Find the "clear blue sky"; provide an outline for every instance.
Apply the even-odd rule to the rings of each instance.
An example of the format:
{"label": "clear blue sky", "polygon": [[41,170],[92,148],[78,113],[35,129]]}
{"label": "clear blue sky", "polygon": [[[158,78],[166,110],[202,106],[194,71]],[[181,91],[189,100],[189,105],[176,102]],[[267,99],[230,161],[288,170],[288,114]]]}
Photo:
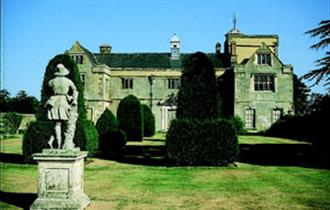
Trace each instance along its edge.
{"label": "clear blue sky", "polygon": [[[213,52],[216,41],[224,43],[224,36],[232,27],[233,14],[236,13],[238,27],[241,32],[247,34],[278,34],[280,38],[280,46],[279,51],[280,59],[286,64],[293,64],[296,75],[300,76],[314,68],[314,60],[323,56],[326,50],[317,52],[308,48],[318,40],[303,34],[308,30],[316,27],[321,20],[330,19],[330,0],[232,0],[228,1],[212,0],[120,0],[116,1],[112,0],[0,0],[2,4],[1,23],[1,88],[5,88],[14,96],[20,90],[25,90],[32,96],[40,97],[40,90],[44,72],[48,61],[57,54],[62,53],[71,46],[77,40],[84,46],[93,52],[97,52],[100,44],[107,43],[111,45],[114,52],[169,52],[169,40],[173,33],[177,33],[181,40],[181,52],[193,52],[198,51]],[[317,86],[312,91],[324,92],[323,86]]]}

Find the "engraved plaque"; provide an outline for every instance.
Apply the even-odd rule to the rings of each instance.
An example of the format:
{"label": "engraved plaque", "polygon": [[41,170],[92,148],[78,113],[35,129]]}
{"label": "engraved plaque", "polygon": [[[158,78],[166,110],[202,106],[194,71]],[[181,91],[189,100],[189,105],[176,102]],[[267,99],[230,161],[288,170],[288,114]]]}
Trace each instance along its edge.
{"label": "engraved plaque", "polygon": [[69,177],[69,170],[67,169],[47,169],[46,173],[45,174],[45,181],[46,191],[61,192],[66,192],[68,191]]}

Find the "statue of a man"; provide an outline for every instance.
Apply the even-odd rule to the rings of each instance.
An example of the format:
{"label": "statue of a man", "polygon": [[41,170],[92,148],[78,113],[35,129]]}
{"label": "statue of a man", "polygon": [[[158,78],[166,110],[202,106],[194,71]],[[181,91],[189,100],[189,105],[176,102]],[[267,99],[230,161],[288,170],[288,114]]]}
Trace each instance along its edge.
{"label": "statue of a man", "polygon": [[[62,64],[57,64],[57,70],[54,74],[55,77],[49,81],[49,85],[53,91],[53,95],[48,99],[45,105],[47,109],[47,118],[50,120],[55,121],[55,137],[52,135],[48,143],[52,149],[54,139],[56,138],[58,146],[58,149],[73,149],[74,147],[73,139],[75,131],[76,121],[78,116],[77,109],[78,92],[73,82],[69,79],[65,77],[69,74],[69,70]],[[63,147],[62,146],[62,124],[64,124],[66,129],[64,135],[65,139]]]}

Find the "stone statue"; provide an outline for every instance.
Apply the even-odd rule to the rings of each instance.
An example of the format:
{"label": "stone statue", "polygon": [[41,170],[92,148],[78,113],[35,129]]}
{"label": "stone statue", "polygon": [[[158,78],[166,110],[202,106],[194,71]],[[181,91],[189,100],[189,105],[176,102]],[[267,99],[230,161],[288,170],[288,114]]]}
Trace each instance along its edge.
{"label": "stone statue", "polygon": [[[76,127],[76,121],[78,117],[77,108],[78,92],[73,82],[69,79],[65,77],[69,74],[69,70],[62,64],[57,64],[57,70],[54,74],[55,77],[49,81],[49,85],[53,91],[53,95],[48,99],[45,105],[47,109],[47,118],[50,120],[55,121],[55,137],[52,135],[48,143],[53,150],[53,142],[56,138],[58,146],[58,149],[62,149],[69,150],[74,148],[73,140]],[[65,130],[64,135],[64,143],[62,147],[62,125],[64,125]]]}

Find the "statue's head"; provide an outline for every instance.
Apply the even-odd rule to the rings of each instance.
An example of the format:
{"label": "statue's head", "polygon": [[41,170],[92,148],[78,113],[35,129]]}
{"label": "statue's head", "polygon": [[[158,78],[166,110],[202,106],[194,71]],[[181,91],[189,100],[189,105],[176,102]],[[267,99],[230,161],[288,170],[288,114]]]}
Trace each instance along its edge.
{"label": "statue's head", "polygon": [[60,62],[57,66],[57,71],[53,74],[56,76],[65,76],[69,74],[69,70],[62,64]]}

